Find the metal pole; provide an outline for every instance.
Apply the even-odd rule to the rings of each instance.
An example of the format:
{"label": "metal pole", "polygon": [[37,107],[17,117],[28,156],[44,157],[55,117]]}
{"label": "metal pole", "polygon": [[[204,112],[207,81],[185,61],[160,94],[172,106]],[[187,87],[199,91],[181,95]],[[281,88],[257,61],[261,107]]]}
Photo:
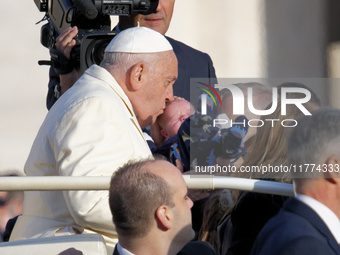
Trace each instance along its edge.
{"label": "metal pole", "polygon": [[[58,176],[52,176],[36,177],[27,176],[23,177],[0,177],[0,191],[22,190],[29,191],[61,190],[108,190],[109,188],[111,177],[107,176],[80,177]],[[187,184],[189,189],[205,189],[209,190],[222,189],[232,189],[256,192],[289,196],[293,196],[293,188],[291,184],[281,183],[272,181],[227,177],[207,175],[183,175],[184,178]]]}
{"label": "metal pole", "polygon": [[20,190],[31,191],[56,190],[108,190],[110,182],[111,176],[99,177],[95,176],[87,177],[80,177],[58,176],[50,176],[36,177],[27,176],[23,177],[0,177],[0,191]]}
{"label": "metal pole", "polygon": [[206,176],[200,175],[183,175],[189,188],[194,189],[207,189],[211,190],[218,189],[232,189],[272,194],[288,196],[294,196],[293,188],[292,184],[275,182],[276,181],[266,181],[253,179],[239,178],[230,177],[214,176],[210,175]]}

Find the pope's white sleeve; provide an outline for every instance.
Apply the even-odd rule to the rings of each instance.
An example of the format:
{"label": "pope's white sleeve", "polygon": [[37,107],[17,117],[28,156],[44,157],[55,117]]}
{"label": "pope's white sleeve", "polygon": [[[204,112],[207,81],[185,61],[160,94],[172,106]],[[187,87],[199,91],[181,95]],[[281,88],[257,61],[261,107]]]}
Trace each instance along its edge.
{"label": "pope's white sleeve", "polygon": [[[129,159],[134,157],[134,149],[130,147],[133,142],[128,126],[132,124],[126,108],[122,108],[121,104],[112,102],[106,98],[95,97],[87,99],[76,105],[63,116],[62,120],[57,128],[53,139],[54,143],[54,148],[57,167],[61,176],[111,176],[116,169],[126,163]],[[113,224],[108,199],[108,191],[65,191],[64,195],[66,202],[71,214],[77,223],[86,228],[97,230],[102,232],[115,233],[115,228]]]}

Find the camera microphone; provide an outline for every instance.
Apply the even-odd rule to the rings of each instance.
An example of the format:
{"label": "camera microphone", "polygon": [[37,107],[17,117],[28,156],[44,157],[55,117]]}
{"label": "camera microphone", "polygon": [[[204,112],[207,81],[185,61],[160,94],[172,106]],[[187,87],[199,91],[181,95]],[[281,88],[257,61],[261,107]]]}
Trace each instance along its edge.
{"label": "camera microphone", "polygon": [[91,0],[74,0],[74,4],[77,10],[78,9],[87,19],[92,20],[96,18],[98,14],[98,11],[94,4]]}

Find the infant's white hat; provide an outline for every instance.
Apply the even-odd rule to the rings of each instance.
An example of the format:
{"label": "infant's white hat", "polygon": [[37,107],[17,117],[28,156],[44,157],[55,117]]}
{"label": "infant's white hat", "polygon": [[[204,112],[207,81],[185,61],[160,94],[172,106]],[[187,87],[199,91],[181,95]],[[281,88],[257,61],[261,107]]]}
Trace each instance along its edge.
{"label": "infant's white hat", "polygon": [[152,53],[168,51],[173,49],[171,45],[168,41],[163,35],[158,32],[148,28],[144,27],[135,27],[126,29],[116,35],[105,49],[105,52],[111,52],[134,53]]}

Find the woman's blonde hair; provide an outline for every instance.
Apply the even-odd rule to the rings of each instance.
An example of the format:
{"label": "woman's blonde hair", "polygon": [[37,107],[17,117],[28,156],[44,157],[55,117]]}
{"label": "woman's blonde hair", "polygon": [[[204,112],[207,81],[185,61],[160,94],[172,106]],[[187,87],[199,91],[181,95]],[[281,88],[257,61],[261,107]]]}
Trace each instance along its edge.
{"label": "woman's blonde hair", "polygon": [[[300,110],[294,105],[286,105],[286,115],[281,115],[281,101],[279,101],[276,109],[271,115],[262,116],[263,126],[257,128],[257,131],[248,144],[247,152],[244,158],[243,167],[260,166],[278,166],[286,164],[287,154],[286,133],[286,129],[291,129],[297,123],[292,121],[302,114]],[[281,173],[275,173],[275,180],[282,182],[290,182],[289,173],[279,172]],[[318,110],[319,106],[312,102],[304,103],[304,107],[309,111]],[[260,173],[256,173],[252,172],[247,176],[240,176],[238,177],[259,178],[274,177],[271,175],[266,175],[260,176]],[[289,119],[292,122],[289,124]]]}

